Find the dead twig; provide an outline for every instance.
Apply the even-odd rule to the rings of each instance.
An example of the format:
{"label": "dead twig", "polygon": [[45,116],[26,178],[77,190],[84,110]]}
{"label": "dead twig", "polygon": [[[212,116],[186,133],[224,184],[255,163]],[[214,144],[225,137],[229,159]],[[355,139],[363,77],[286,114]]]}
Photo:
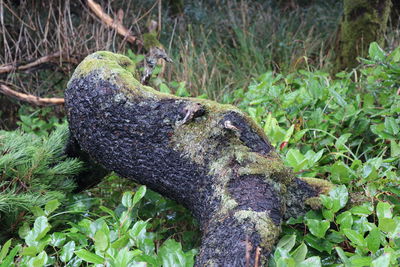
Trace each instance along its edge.
{"label": "dead twig", "polygon": [[137,37],[133,36],[129,30],[123,25],[121,23],[118,19],[114,20],[109,15],[104,12],[100,5],[92,0],[87,0],[87,4],[91,11],[105,24],[109,27],[113,28],[129,42],[133,44],[135,43],[141,45],[142,45],[142,41],[137,38]]}
{"label": "dead twig", "polygon": [[4,93],[3,94],[17,99],[26,102],[36,105],[40,106],[55,105],[61,105],[65,103],[64,98],[45,98],[39,97],[32,95],[18,92],[11,89],[11,88],[4,84],[0,84],[0,93]]}
{"label": "dead twig", "polygon": [[37,66],[41,64],[46,63],[53,61],[61,56],[61,52],[57,52],[52,54],[44,56],[34,61],[24,65],[10,63],[6,64],[0,66],[0,74],[7,73],[14,71],[26,70]]}

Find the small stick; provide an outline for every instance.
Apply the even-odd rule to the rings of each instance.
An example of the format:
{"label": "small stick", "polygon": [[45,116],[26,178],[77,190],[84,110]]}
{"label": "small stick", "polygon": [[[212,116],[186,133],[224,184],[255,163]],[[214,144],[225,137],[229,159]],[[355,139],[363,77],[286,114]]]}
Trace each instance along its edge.
{"label": "small stick", "polygon": [[23,101],[36,105],[40,106],[53,105],[61,105],[65,103],[64,98],[43,98],[28,94],[17,92],[11,89],[11,88],[4,84],[0,84],[0,93],[4,93],[3,94],[17,99]]}
{"label": "small stick", "polygon": [[5,73],[11,72],[15,70],[26,70],[37,66],[41,64],[49,62],[61,56],[61,53],[59,52],[55,52],[55,53],[41,57],[32,62],[29,63],[25,65],[18,66],[18,64],[11,64],[13,63],[5,64],[0,66],[0,74]]}
{"label": "small stick", "polygon": [[115,29],[118,33],[126,38],[127,41],[133,44],[136,43],[140,45],[142,45],[142,41],[137,38],[137,37],[133,36],[129,30],[124,26],[122,25],[118,19],[117,20],[113,20],[109,15],[105,13],[99,4],[92,0],[87,0],[87,4],[91,11],[106,25],[111,28]]}

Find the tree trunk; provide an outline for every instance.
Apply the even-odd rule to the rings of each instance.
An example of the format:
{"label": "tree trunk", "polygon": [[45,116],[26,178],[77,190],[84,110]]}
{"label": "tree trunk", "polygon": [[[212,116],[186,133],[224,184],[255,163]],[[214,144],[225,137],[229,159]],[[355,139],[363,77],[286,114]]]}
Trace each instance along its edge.
{"label": "tree trunk", "polygon": [[336,51],[336,63],[335,70],[338,71],[357,66],[358,62],[356,60],[358,56],[363,57],[367,56],[369,44],[374,41],[378,42],[382,47],[384,43],[384,34],[386,30],[390,12],[391,2],[390,0],[344,0],[344,12],[338,35],[339,38]]}
{"label": "tree trunk", "polygon": [[282,218],[300,215],[307,210],[306,203],[312,203],[319,194],[328,190],[330,184],[323,181],[303,181],[295,178],[285,166],[266,138],[262,130],[253,121],[234,106],[222,105],[212,101],[193,98],[182,98],[159,92],[138,82],[133,64],[127,57],[107,52],[98,52],[87,57],[77,68],[68,85],[65,95],[70,130],[79,147],[105,168],[146,185],[150,188],[185,205],[199,221],[203,234],[200,252],[196,260],[197,266],[254,266],[255,262],[260,266],[265,266],[267,258],[279,235]]}

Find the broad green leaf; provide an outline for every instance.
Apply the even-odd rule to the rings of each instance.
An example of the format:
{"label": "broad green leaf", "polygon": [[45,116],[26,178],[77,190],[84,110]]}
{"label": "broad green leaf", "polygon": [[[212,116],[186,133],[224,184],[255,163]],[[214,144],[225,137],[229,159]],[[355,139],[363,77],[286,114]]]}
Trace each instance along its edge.
{"label": "broad green leaf", "polygon": [[72,257],[74,253],[75,247],[75,243],[74,241],[70,241],[64,245],[61,251],[60,258],[61,261],[65,263],[69,261]]}
{"label": "broad green leaf", "polygon": [[380,247],[380,230],[377,228],[373,228],[375,229],[371,230],[366,238],[367,246],[369,250],[373,253],[375,253]]}
{"label": "broad green leaf", "polygon": [[328,230],[330,226],[330,222],[326,220],[319,220],[311,219],[307,219],[306,221],[306,225],[307,225],[310,231],[313,235],[317,237],[322,238],[324,237],[327,230]]}
{"label": "broad green leaf", "polygon": [[122,205],[126,207],[127,208],[131,208],[133,207],[132,202],[132,200],[133,192],[126,192],[123,194],[122,201],[121,200],[122,204]]}
{"label": "broad green leaf", "polygon": [[376,259],[372,261],[372,263],[371,267],[387,267],[391,266],[390,264],[391,254],[389,253],[385,253]]}
{"label": "broad green leaf", "polygon": [[61,248],[61,247],[64,243],[66,240],[66,234],[64,233],[56,232],[50,235],[50,244],[53,246]]}
{"label": "broad green leaf", "polygon": [[104,258],[100,256],[90,252],[84,249],[81,249],[74,252],[78,257],[85,261],[89,263],[99,264],[103,264],[105,260],[104,259]]}
{"label": "broad green leaf", "polygon": [[303,243],[301,243],[291,254],[291,255],[296,262],[297,263],[303,262],[304,261],[308,251],[307,246]]}
{"label": "broad green leaf", "polygon": [[296,239],[296,235],[284,235],[279,241],[277,245],[277,247],[287,251],[288,253],[294,247]]}
{"label": "broad green leaf", "polygon": [[369,203],[365,203],[359,206],[355,206],[350,209],[350,212],[355,215],[363,217],[366,217],[372,214],[374,209],[372,204],[368,202]]}
{"label": "broad green leaf", "polygon": [[380,203],[379,201],[376,208],[376,212],[378,219],[387,218],[392,218],[392,207],[389,203],[380,201]]}
{"label": "broad green leaf", "polygon": [[45,213],[47,216],[57,209],[60,205],[61,204],[57,199],[53,199],[55,200],[52,200],[46,203],[45,208]]}
{"label": "broad green leaf", "polygon": [[49,225],[47,217],[43,216],[37,217],[34,223],[34,226],[32,230],[33,232],[33,236],[35,237],[35,241],[37,241],[43,238],[51,228],[50,223]]}
{"label": "broad green leaf", "polygon": [[165,241],[158,251],[158,255],[162,262],[162,266],[165,267],[174,267],[176,266],[191,267],[185,256],[185,254],[182,250],[181,244],[172,239],[168,239],[170,240]]}
{"label": "broad green leaf", "polygon": [[357,246],[365,247],[366,246],[366,242],[363,236],[355,231],[356,230],[348,229],[343,229],[343,232],[349,240]]}
{"label": "broad green leaf", "polygon": [[399,125],[393,117],[386,117],[385,120],[384,124],[385,128],[385,132],[386,132],[394,136],[395,136],[399,133],[400,129]]}
{"label": "broad green leaf", "polygon": [[116,249],[120,249],[124,247],[128,244],[129,240],[129,237],[126,235],[123,236],[115,241],[111,244],[111,247]]}
{"label": "broad green leaf", "polygon": [[396,220],[389,218],[381,218],[380,220],[379,218],[379,223],[378,228],[382,231],[388,233],[393,233],[396,229],[397,225]]}
{"label": "broad green leaf", "polygon": [[40,254],[33,258],[29,261],[30,265],[34,267],[41,267],[45,265],[47,263],[48,257],[45,251],[42,251]]}
{"label": "broad green leaf", "polygon": [[350,266],[350,262],[348,258],[345,253],[341,247],[335,247],[335,249],[339,257],[345,265],[346,266]]}
{"label": "broad green leaf", "polygon": [[132,205],[135,206],[144,196],[146,192],[146,186],[142,186],[144,185],[140,186],[138,190],[135,193],[133,197],[133,201]]}
{"label": "broad green leaf", "polygon": [[340,224],[341,229],[346,228],[351,228],[351,227],[353,223],[353,217],[349,211],[345,211],[337,216],[336,222],[339,224]]}
{"label": "broad green leaf", "polygon": [[369,58],[373,60],[382,61],[384,60],[386,55],[385,54],[384,50],[379,46],[377,42],[372,42],[369,47]]}
{"label": "broad green leaf", "polygon": [[346,149],[345,144],[348,140],[351,135],[350,133],[347,133],[342,135],[336,140],[335,147],[339,150],[344,150]]}
{"label": "broad green leaf", "polygon": [[334,204],[333,205],[332,210],[335,212],[339,211],[342,208],[347,204],[348,198],[348,193],[347,189],[345,185],[341,185],[337,186],[329,192],[329,195],[332,199]]}
{"label": "broad green leaf", "polygon": [[109,244],[109,239],[108,235],[105,234],[104,231],[100,230],[98,230],[95,235],[94,238],[96,252],[99,251],[104,251],[108,248]]}
{"label": "broad green leaf", "polygon": [[398,143],[394,140],[392,139],[390,142],[390,149],[391,155],[389,156],[394,157],[399,157],[400,155],[400,143]]}
{"label": "broad green leaf", "polygon": [[302,170],[306,165],[307,163],[307,159],[301,154],[299,150],[295,149],[289,149],[289,150],[286,155],[286,160],[291,167],[292,167],[295,172]]}
{"label": "broad green leaf", "polygon": [[159,86],[160,92],[164,93],[171,94],[171,91],[167,85],[163,83],[162,82]]}
{"label": "broad green leaf", "polygon": [[299,263],[297,263],[296,267],[321,267],[321,262],[320,257],[316,256],[313,256]]}

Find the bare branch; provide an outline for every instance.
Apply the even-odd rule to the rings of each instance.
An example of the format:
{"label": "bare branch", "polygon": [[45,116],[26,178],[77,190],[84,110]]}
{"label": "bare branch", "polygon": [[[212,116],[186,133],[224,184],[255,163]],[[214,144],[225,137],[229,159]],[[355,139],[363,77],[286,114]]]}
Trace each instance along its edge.
{"label": "bare branch", "polygon": [[36,60],[25,65],[13,64],[12,63],[6,64],[0,66],[0,74],[5,73],[11,72],[17,70],[26,70],[37,66],[44,63],[47,63],[59,58],[61,55],[60,51],[52,54],[44,56]]}
{"label": "bare branch", "polygon": [[43,98],[28,94],[17,92],[11,89],[11,88],[4,84],[0,84],[0,93],[4,93],[3,94],[17,99],[26,102],[36,105],[40,106],[55,105],[60,105],[64,104],[64,98]]}
{"label": "bare branch", "polygon": [[88,6],[95,15],[100,18],[101,21],[108,26],[114,29],[121,35],[129,42],[133,44],[135,43],[138,44],[142,44],[142,41],[137,38],[138,37],[133,36],[129,30],[124,26],[121,23],[118,19],[114,20],[107,14],[105,13],[99,4],[92,0],[87,0],[87,4]]}

